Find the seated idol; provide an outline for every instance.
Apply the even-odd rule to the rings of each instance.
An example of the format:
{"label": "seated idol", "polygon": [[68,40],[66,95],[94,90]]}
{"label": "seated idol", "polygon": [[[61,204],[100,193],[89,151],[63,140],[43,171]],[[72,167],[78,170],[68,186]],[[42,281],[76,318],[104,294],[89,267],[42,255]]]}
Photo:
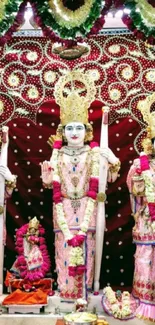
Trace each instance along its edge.
{"label": "seated idol", "polygon": [[17,230],[16,235],[16,248],[18,256],[12,267],[10,271],[13,273],[16,278],[23,279],[32,282],[42,279],[46,276],[50,269],[50,262],[45,242],[44,236],[45,232],[43,228],[40,224],[36,217],[32,218],[28,224],[23,225],[20,229]]}
{"label": "seated idol", "polygon": [[52,155],[50,161],[44,161],[42,164],[42,180],[45,188],[53,188],[53,221],[55,236],[55,256],[57,275],[58,288],[63,299],[72,300],[80,298],[86,299],[88,290],[92,289],[94,274],[95,240],[98,199],[99,169],[100,155],[103,155],[109,163],[108,176],[109,180],[114,181],[117,177],[120,166],[119,160],[112,152],[109,148],[101,150],[96,142],[91,142],[93,137],[92,132],[92,127],[88,120],[88,109],[90,102],[86,101],[73,91],[67,98],[62,100],[60,104],[60,117],[61,123],[58,127],[57,134],[54,140]]}
{"label": "seated idol", "polygon": [[143,141],[143,146],[144,152],[141,152],[139,158],[135,159],[129,171],[127,178],[127,183],[130,193],[132,211],[135,221],[135,225],[133,229],[133,240],[136,245],[135,262],[133,285],[133,293],[134,297],[139,298],[140,304],[136,312],[138,317],[148,319],[155,321],[155,112],[150,113],[151,102],[155,101],[155,93],[146,99],[140,109],[143,115],[144,120],[148,125],[146,138]]}

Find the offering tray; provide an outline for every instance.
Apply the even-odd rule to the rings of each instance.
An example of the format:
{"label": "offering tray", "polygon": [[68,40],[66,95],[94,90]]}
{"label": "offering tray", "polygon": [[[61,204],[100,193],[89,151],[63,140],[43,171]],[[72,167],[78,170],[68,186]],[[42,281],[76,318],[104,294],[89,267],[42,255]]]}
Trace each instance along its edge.
{"label": "offering tray", "polygon": [[95,314],[90,313],[86,312],[74,312],[76,313],[71,313],[64,316],[64,319],[65,325],[96,325],[97,323],[97,315]]}

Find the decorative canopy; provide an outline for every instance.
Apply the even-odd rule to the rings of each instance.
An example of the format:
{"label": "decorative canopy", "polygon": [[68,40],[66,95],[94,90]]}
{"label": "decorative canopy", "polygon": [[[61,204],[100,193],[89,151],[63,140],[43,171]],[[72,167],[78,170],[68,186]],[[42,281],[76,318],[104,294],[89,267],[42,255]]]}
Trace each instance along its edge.
{"label": "decorative canopy", "polygon": [[0,45],[4,44],[11,38],[13,33],[23,24],[25,8],[28,2],[31,4],[33,12],[33,17],[34,23],[42,29],[45,36],[49,37],[54,41],[61,41],[70,45],[76,44],[79,41],[83,41],[84,38],[98,33],[102,29],[105,22],[105,16],[111,9],[115,12],[117,8],[122,9],[129,9],[128,13],[124,12],[122,19],[129,29],[134,33],[136,37],[145,40],[149,43],[155,45],[155,4],[154,0],[96,0],[71,0],[47,0],[43,1],[37,0],[1,0],[0,5]]}

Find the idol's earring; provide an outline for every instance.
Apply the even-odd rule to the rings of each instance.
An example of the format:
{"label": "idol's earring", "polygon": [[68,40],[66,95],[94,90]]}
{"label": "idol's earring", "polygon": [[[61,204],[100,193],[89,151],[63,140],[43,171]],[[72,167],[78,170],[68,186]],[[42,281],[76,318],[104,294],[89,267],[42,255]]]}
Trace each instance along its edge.
{"label": "idol's earring", "polygon": [[142,146],[144,150],[144,151],[147,155],[151,155],[153,152],[153,148],[151,140],[149,136],[145,138],[142,140]]}
{"label": "idol's earring", "polygon": [[56,136],[57,138],[62,140],[63,132],[63,128],[61,124],[59,124],[57,129]]}
{"label": "idol's earring", "polygon": [[66,143],[67,143],[67,139],[63,130],[62,137],[63,141]]}
{"label": "idol's earring", "polygon": [[93,137],[93,129],[91,124],[89,123],[87,123],[86,126],[86,132],[84,142],[88,142],[92,141]]}

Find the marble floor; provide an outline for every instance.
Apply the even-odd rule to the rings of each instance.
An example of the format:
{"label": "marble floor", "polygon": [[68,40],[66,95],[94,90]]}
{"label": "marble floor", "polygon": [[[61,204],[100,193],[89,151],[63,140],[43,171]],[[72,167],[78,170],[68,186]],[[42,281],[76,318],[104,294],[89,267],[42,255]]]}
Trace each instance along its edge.
{"label": "marble floor", "polygon": [[[52,314],[41,314],[38,316],[31,314],[26,315],[18,314],[8,315],[10,314],[4,314],[0,315],[0,325],[56,325],[57,320],[58,318]],[[123,321],[117,320],[111,317],[107,316],[106,317],[106,318],[109,323],[109,325],[149,325],[154,324],[152,322],[140,320],[136,318],[132,319],[133,320]]]}
{"label": "marble floor", "polygon": [[[61,321],[63,316],[62,315],[56,315],[52,312],[51,311],[50,302],[48,302],[49,308],[45,307],[43,312],[39,314],[33,314],[29,313],[25,314],[20,313],[10,314],[8,313],[8,309],[1,306],[1,304],[6,295],[0,295],[0,305],[2,312],[2,314],[0,314],[0,325],[62,325]],[[129,320],[126,321],[114,319],[113,317],[107,316],[104,311],[103,313],[103,307],[102,310],[97,312],[101,315],[104,315],[109,324],[110,325],[151,325],[155,324],[155,323],[148,321],[140,320],[136,318]],[[97,303],[97,305],[101,304],[101,300],[100,296],[96,296],[95,304],[92,300],[92,306]],[[66,313],[66,306],[64,304],[65,311]],[[55,297],[55,300],[59,298]],[[93,298],[94,300],[94,296],[92,296]],[[67,311],[68,312],[70,312],[70,310]]]}

